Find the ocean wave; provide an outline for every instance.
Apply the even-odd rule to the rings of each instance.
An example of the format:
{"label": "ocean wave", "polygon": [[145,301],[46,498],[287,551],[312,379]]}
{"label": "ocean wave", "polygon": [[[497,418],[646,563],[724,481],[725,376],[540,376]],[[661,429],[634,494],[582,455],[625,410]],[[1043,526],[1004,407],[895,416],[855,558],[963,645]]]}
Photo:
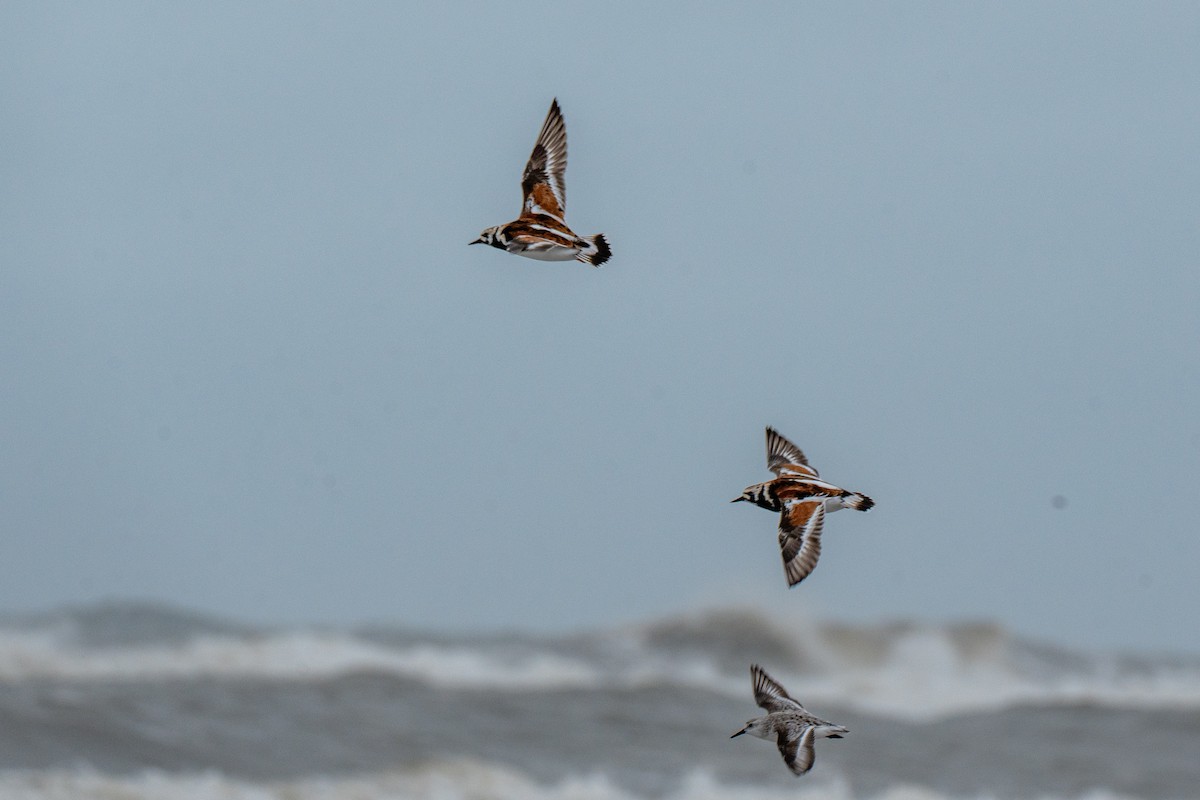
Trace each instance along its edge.
{"label": "ocean wave", "polygon": [[503,691],[622,690],[672,686],[705,690],[732,697],[748,696],[747,669],[750,660],[761,661],[810,706],[840,706],[874,714],[920,720],[1021,705],[1072,704],[1127,708],[1200,709],[1200,660],[1083,654],[1026,641],[992,625],[925,625],[845,626],[790,620],[786,626],[754,612],[725,611],[665,619],[618,629],[555,637],[480,637],[418,634],[410,632],[292,629],[259,631],[199,621],[191,617],[150,620],[145,612],[136,615],[138,630],[158,633],[129,638],[112,620],[90,608],[84,616],[67,615],[0,626],[0,681],[11,683],[30,680],[97,681],[196,679],[201,677],[317,680],[370,671],[420,681],[441,688]]}
{"label": "ocean wave", "polygon": [[[359,775],[309,777],[295,780],[266,782],[240,780],[214,772],[182,774],[152,770],[129,776],[114,776],[87,770],[32,771],[22,770],[0,771],[0,795],[10,800],[635,800],[727,800],[730,796],[750,800],[994,800],[992,795],[955,795],[916,785],[899,784],[873,794],[856,794],[845,781],[809,781],[789,787],[769,787],[720,782],[705,770],[692,771],[666,794],[642,795],[622,788],[603,773],[575,776],[544,785],[517,771],[484,763],[462,760],[429,764],[414,770]],[[1076,796],[1041,795],[1035,800],[1140,800],[1135,796],[1096,789]]]}
{"label": "ocean wave", "polygon": [[84,648],[51,631],[0,632],[0,680],[11,682],[44,678],[64,680],[142,680],[214,677],[285,679],[320,679],[360,672],[383,672],[451,688],[552,689],[597,685],[597,672],[585,663],[545,653],[533,652],[505,659],[465,646],[422,644],[405,647],[389,647],[346,634],[300,631],[242,637],[200,635],[180,644],[115,648]]}

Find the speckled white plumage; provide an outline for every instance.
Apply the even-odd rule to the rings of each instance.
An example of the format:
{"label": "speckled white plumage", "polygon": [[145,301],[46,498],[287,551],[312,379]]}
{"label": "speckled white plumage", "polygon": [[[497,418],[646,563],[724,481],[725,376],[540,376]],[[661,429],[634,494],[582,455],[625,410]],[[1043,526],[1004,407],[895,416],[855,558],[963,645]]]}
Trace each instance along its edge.
{"label": "speckled white plumage", "polygon": [[797,776],[805,774],[812,768],[815,757],[814,741],[819,738],[841,738],[849,729],[811,715],[798,701],[788,695],[783,686],[773,679],[759,665],[755,664],[750,667],[756,703],[769,713],[765,716],[752,719],[739,731],[733,734],[731,739],[746,733],[761,739],[775,740],[786,765]]}

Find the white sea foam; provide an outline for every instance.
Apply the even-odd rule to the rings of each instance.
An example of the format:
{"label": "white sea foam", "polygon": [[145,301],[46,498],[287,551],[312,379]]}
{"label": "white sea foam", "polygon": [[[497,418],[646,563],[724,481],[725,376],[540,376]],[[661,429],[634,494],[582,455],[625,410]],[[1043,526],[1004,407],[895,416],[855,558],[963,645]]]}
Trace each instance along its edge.
{"label": "white sea foam", "polygon": [[1127,708],[1200,708],[1200,668],[1157,664],[1153,669],[1137,670],[1118,668],[1113,658],[1097,657],[1088,660],[1085,669],[1037,675],[1028,674],[1015,666],[1003,653],[986,658],[966,658],[943,631],[924,629],[896,637],[881,664],[867,665],[849,660],[820,675],[803,677],[804,696],[827,702],[847,703],[864,711],[909,718],[933,718],[961,712],[996,710],[1021,704],[1087,704]]}
{"label": "white sea foam", "polygon": [[[0,795],[7,800],[642,800],[646,797],[623,789],[602,773],[575,777],[544,786],[513,770],[475,762],[456,761],[431,764],[417,770],[340,777],[318,777],[276,782],[253,782],[230,778],[218,773],[179,774],[150,771],[130,776],[112,776],[90,771],[0,771]],[[779,788],[721,783],[701,769],[686,776],[676,788],[661,796],[662,800],[728,800],[731,796],[746,800],[988,800],[988,795],[949,795],[920,786],[898,785],[873,795],[856,794],[843,782],[806,781]],[[1133,796],[1095,790],[1070,798],[1043,794],[1035,800],[1138,800]]]}
{"label": "white sea foam", "polygon": [[135,680],[210,677],[246,677],[288,679],[317,679],[367,671],[383,672],[415,678],[445,687],[511,689],[576,687],[597,684],[596,670],[581,662],[541,652],[501,659],[469,647],[422,644],[406,647],[388,647],[342,633],[296,632],[250,637],[198,636],[181,644],[112,648],[79,648],[55,630],[0,632],[0,680],[13,681],[36,678],[79,680]]}
{"label": "white sea foam", "polygon": [[[292,680],[332,678],[364,671],[418,680],[443,688],[499,691],[633,688],[664,685],[692,687],[741,698],[748,696],[748,678],[743,669],[720,663],[706,651],[711,641],[682,648],[649,639],[644,626],[603,634],[604,645],[591,651],[531,644],[525,646],[421,641],[392,645],[346,632],[297,630],[250,635],[202,634],[176,642],[120,647],[84,647],[70,625],[0,629],[0,680],[11,682],[33,679],[86,680],[145,680],[211,677]],[[812,626],[779,634],[808,666],[799,673],[771,663],[769,667],[811,707],[834,705],[907,719],[930,719],[962,712],[996,710],[1018,704],[1086,703],[1110,707],[1200,709],[1200,663],[1161,661],[1134,668],[1113,658],[1062,655],[1069,665],[1047,665],[1020,653],[1009,637],[988,632],[965,637],[948,628],[912,625],[884,633],[866,628],[829,635]]]}

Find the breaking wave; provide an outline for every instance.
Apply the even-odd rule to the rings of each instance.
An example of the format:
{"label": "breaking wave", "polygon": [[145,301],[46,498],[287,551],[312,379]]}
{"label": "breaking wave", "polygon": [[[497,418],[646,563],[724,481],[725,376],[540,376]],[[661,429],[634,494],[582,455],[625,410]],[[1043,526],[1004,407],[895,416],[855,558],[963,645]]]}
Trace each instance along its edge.
{"label": "breaking wave", "polygon": [[751,611],[720,611],[568,636],[487,637],[422,633],[400,629],[253,629],[154,607],[117,605],[0,621],[0,681],[57,680],[137,681],[210,677],[315,680],[359,673],[380,673],[447,688],[521,691],[679,686],[745,697],[749,661],[761,661],[808,703],[840,706],[896,718],[922,719],[1023,705],[1074,704],[1129,708],[1200,709],[1200,659],[1080,653],[1030,642],[989,624],[935,626],[911,623],[874,626],[805,623],[784,625]]}

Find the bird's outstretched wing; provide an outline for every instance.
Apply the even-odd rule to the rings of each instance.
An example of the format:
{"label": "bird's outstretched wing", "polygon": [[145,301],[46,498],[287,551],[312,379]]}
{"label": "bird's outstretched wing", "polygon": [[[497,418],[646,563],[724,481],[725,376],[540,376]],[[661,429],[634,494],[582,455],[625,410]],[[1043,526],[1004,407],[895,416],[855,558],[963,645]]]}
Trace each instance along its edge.
{"label": "bird's outstretched wing", "polygon": [[778,475],[786,474],[813,477],[818,477],[817,470],[809,465],[804,453],[795,445],[772,428],[767,426],[766,431],[767,459],[768,469]]}
{"label": "bird's outstretched wing", "polygon": [[786,502],[780,516],[778,534],[785,571],[789,587],[796,585],[809,575],[816,566],[821,550],[821,535],[826,511],[822,498]]}
{"label": "bird's outstretched wing", "polygon": [[564,223],[565,203],[565,171],[567,164],[567,144],[565,126],[556,98],[552,103],[525,169],[522,180],[523,202],[522,216],[543,214],[553,217]]}
{"label": "bird's outstretched wing", "polygon": [[777,734],[777,745],[786,764],[793,773],[798,776],[805,774],[812,768],[815,758],[814,737],[815,729],[811,726],[806,726],[798,731],[789,726],[783,726]]}
{"label": "bird's outstretched wing", "polygon": [[772,678],[758,664],[752,664],[751,669],[752,682],[756,704],[770,713],[782,711],[799,711],[807,713],[799,702],[790,697],[784,687]]}

